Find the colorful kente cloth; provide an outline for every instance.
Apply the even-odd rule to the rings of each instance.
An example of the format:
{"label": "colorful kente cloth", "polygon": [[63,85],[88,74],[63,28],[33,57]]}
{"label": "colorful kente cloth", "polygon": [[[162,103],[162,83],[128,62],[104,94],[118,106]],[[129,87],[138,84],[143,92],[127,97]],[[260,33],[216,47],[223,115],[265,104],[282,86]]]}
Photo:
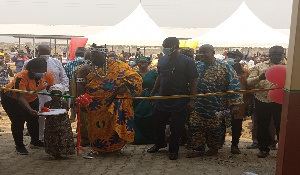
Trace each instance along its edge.
{"label": "colorful kente cloth", "polygon": [[[154,131],[153,120],[154,106],[150,105],[147,99],[143,99],[139,100],[134,100],[134,116],[135,132],[135,136],[134,143],[137,144],[149,144],[154,142]],[[149,97],[152,90],[154,86],[156,79],[158,75],[157,71],[152,69],[146,74],[141,76],[143,77],[142,92],[141,97]]]}
{"label": "colorful kente cloth", "polygon": [[[135,133],[134,130],[134,111],[132,105],[132,100],[128,99],[111,99],[114,95],[116,89],[126,83],[130,84],[128,86],[134,94],[140,95],[142,90],[142,79],[140,75],[126,64],[119,60],[112,58],[108,58],[108,70],[106,78],[101,78],[96,75],[90,69],[90,73],[86,76],[87,80],[86,90],[89,95],[93,96],[93,101],[89,104],[87,117],[88,126],[87,126],[89,138],[92,149],[101,152],[110,152],[119,150],[128,142],[133,142]],[[123,95],[118,95],[115,97],[132,97],[128,92]],[[99,75],[102,71],[101,67],[98,71]]]}
{"label": "colorful kente cloth", "polygon": [[[189,127],[189,132],[191,140],[191,146],[193,150],[201,151],[205,151],[205,143],[210,148],[218,149],[222,147],[225,137],[225,122],[223,118],[218,119],[214,113],[227,109],[231,105],[235,105],[243,103],[242,94],[235,94],[231,95],[220,95],[203,97],[197,98],[195,105],[196,105],[196,111],[192,114],[188,123]],[[240,90],[241,88],[237,75],[233,68],[228,64],[218,59],[214,64],[206,65],[202,62],[197,62],[197,71],[199,75],[198,86],[198,93],[208,93],[221,92],[233,90]]]}

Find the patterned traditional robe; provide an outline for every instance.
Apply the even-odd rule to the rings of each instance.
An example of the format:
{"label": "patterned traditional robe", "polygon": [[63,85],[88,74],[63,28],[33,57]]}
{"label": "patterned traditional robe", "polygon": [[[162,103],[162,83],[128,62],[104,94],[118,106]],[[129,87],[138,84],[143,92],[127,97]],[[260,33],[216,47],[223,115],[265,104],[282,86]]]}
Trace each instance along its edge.
{"label": "patterned traditional robe", "polygon": [[[231,105],[235,105],[243,103],[242,94],[234,94],[232,95],[221,95],[209,96],[197,98],[196,103],[196,109],[190,118],[189,123],[189,132],[191,139],[191,145],[192,149],[199,151],[205,151],[205,143],[210,148],[218,149],[222,147],[225,137],[225,124],[224,120],[216,117],[216,112],[226,110]],[[213,64],[207,65],[202,62],[197,62],[197,70],[199,75],[198,84],[198,93],[208,93],[223,92],[233,90],[240,90],[241,88],[237,75],[233,68],[228,63],[218,60]]]}
{"label": "patterned traditional robe", "polygon": [[[110,152],[120,150],[125,145],[127,141],[133,142],[135,133],[133,128],[134,126],[134,111],[132,105],[132,100],[128,99],[116,99],[112,100],[112,98],[115,94],[116,89],[125,83],[129,83],[133,93],[140,95],[142,90],[142,77],[125,63],[113,58],[108,58],[108,70],[106,78],[100,78],[91,71],[87,76],[87,82],[86,89],[87,93],[93,97],[93,99],[88,108],[88,113],[87,117],[89,138],[91,143],[92,149],[102,152]],[[128,92],[123,95],[118,95],[115,97],[132,97]],[[102,72],[102,68],[98,69],[99,74]]]}

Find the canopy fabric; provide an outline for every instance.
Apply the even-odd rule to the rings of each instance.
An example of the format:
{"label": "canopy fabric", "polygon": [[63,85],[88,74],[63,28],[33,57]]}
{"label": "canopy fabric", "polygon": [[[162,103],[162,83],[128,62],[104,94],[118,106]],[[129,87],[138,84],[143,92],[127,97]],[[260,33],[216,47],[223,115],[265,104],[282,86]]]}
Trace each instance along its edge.
{"label": "canopy fabric", "polygon": [[258,18],[248,7],[244,1],[240,6],[231,16],[218,26],[205,34],[199,37],[194,38],[190,40],[194,40],[199,41],[199,46],[205,44],[210,44],[216,47],[270,47],[276,45],[280,45],[286,48],[288,47],[289,40],[289,36],[283,34],[267,25]]}
{"label": "canopy fabric", "polygon": [[137,8],[126,18],[122,21],[116,25],[106,30],[92,35],[86,36],[89,44],[95,43],[99,45],[105,45],[103,44],[112,45],[127,45],[150,46],[161,46],[164,39],[169,36],[163,31],[157,25],[148,15],[143,8],[140,3]]}

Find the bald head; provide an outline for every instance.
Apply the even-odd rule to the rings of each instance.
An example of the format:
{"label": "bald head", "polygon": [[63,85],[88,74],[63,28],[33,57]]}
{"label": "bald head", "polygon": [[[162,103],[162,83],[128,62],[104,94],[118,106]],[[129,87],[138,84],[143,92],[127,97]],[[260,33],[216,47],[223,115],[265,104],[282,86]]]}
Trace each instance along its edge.
{"label": "bald head", "polygon": [[91,54],[90,50],[87,50],[84,54],[85,61],[86,60],[90,60]]}
{"label": "bald head", "polygon": [[39,45],[38,47],[38,51],[39,55],[50,55],[51,51],[50,52],[50,47],[47,45]]}
{"label": "bald head", "polygon": [[213,46],[209,44],[204,44],[206,45],[202,45],[199,49],[199,54],[200,60],[206,64],[213,64],[215,61],[214,55],[215,53],[214,48]]}
{"label": "bald head", "polygon": [[198,49],[200,50],[201,49],[205,49],[205,50],[214,52],[214,47],[211,45],[209,44],[205,44],[203,45]]}

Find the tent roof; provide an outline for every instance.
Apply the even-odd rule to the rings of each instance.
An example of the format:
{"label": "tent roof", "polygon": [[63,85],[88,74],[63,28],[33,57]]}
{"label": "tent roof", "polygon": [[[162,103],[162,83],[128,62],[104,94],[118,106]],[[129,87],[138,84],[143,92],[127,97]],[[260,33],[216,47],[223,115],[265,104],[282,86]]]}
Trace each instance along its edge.
{"label": "tent roof", "polygon": [[24,38],[50,39],[69,39],[73,37],[80,37],[94,33],[100,30],[106,29],[108,27],[106,26],[90,26],[68,25],[52,25],[32,24],[0,24],[0,36],[10,36]]}
{"label": "tent roof", "polygon": [[92,44],[93,43],[99,44],[104,45],[102,44],[113,45],[128,45],[151,46],[161,46],[162,42],[168,35],[163,31],[157,25],[148,15],[143,8],[140,3],[137,8],[126,18],[122,21],[113,27],[101,32],[88,36],[88,43]]}
{"label": "tent roof", "polygon": [[231,16],[218,26],[205,34],[199,37],[194,38],[191,40],[199,40],[199,45],[206,44],[208,43],[216,47],[270,47],[276,45],[282,45],[283,47],[287,47],[289,42],[289,36],[283,34],[267,25],[260,20],[248,7],[244,1],[240,6]]}

